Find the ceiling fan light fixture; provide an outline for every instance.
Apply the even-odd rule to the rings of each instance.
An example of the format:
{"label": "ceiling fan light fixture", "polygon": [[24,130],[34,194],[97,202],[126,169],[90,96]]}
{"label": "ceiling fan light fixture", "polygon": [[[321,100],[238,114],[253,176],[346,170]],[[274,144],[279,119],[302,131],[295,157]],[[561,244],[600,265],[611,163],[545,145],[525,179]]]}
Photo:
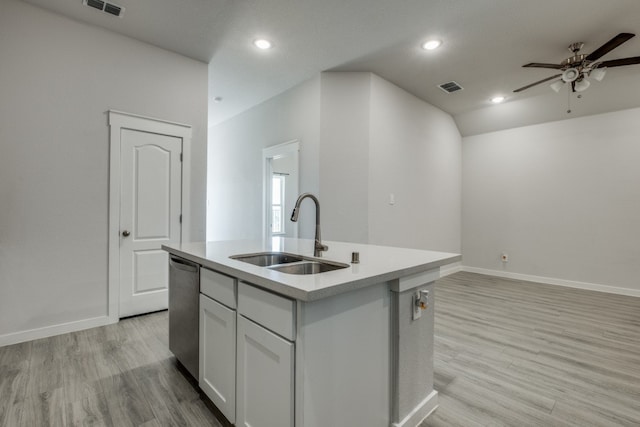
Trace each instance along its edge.
{"label": "ceiling fan light fixture", "polygon": [[582,92],[586,90],[590,85],[590,83],[589,81],[585,79],[581,79],[575,83],[575,88],[576,92]]}
{"label": "ceiling fan light fixture", "polygon": [[560,79],[551,84],[550,87],[553,90],[557,93],[561,90],[564,84],[564,80]]}
{"label": "ceiling fan light fixture", "polygon": [[589,76],[597,81],[601,81],[604,79],[606,72],[607,68],[594,68],[589,74]]}
{"label": "ceiling fan light fixture", "polygon": [[567,68],[562,74],[562,80],[565,82],[572,82],[576,80],[580,75],[579,71],[575,68]]}

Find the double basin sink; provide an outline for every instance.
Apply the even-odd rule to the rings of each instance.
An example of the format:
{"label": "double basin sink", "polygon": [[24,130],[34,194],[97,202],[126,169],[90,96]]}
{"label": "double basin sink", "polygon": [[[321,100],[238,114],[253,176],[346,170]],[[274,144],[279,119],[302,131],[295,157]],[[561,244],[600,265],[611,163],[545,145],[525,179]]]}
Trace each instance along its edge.
{"label": "double basin sink", "polygon": [[245,254],[229,256],[233,259],[254,265],[289,274],[305,275],[321,273],[346,268],[350,265],[336,262],[315,259],[297,255],[279,252],[262,252],[264,253]]}

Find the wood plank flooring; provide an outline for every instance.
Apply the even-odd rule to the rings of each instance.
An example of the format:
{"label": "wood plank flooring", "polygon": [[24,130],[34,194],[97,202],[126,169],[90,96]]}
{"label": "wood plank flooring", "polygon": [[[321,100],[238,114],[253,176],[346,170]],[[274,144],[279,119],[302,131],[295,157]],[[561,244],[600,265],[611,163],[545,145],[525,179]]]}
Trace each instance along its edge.
{"label": "wood plank flooring", "polygon": [[[457,273],[438,281],[436,288],[435,387],[439,392],[440,407],[420,426],[640,426],[640,299],[465,273]],[[167,313],[161,312],[123,320],[117,324],[0,348],[0,426],[210,426],[221,427],[213,408],[194,388],[168,350]]]}
{"label": "wood plank flooring", "polygon": [[221,426],[210,409],[176,363],[168,348],[168,316],[166,311],[122,320],[116,324],[0,348],[0,426],[14,427],[19,426],[142,426],[146,427],[167,426]]}
{"label": "wood plank flooring", "polygon": [[640,298],[630,297],[499,278],[469,273],[457,273],[438,281],[436,286],[435,361],[435,387],[439,392],[439,408],[420,426],[640,426]]}

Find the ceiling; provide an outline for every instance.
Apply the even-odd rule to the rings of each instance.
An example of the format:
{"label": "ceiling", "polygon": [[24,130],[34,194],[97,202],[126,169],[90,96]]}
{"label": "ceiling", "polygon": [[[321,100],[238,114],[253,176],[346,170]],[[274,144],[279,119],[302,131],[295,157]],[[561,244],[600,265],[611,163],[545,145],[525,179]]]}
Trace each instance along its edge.
{"label": "ceiling", "polygon": [[[585,42],[584,53],[589,53],[620,32],[631,32],[639,35],[605,56],[604,60],[640,55],[640,3],[636,0],[548,0],[542,1],[506,0],[273,0],[112,0],[125,8],[123,18],[117,18],[82,5],[82,0],[23,0],[30,3],[83,22],[101,27],[181,54],[209,64],[209,124],[219,123],[323,71],[371,71],[454,116],[463,136],[519,126],[612,111],[640,106],[640,65],[609,69],[603,82],[594,82],[579,100],[574,95],[571,101],[572,114],[567,114],[568,92],[554,93],[546,83],[515,95],[511,90],[555,74],[553,70],[520,67],[527,62],[559,62],[569,56],[568,45],[574,42]],[[250,43],[259,36],[274,41],[274,49],[260,52]],[[452,80],[457,82],[465,89],[450,95],[436,86]],[[422,51],[420,43],[431,38],[442,39],[442,47],[433,51]],[[501,105],[490,105],[489,99],[496,94],[507,95],[507,100]],[[213,102],[213,97],[222,97],[222,102]]]}

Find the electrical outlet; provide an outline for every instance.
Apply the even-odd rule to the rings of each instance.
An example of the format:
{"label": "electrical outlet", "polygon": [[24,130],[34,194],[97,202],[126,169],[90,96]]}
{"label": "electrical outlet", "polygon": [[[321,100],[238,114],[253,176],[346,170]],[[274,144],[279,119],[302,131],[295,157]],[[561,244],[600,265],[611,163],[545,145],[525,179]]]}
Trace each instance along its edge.
{"label": "electrical outlet", "polygon": [[413,310],[412,315],[412,319],[416,320],[420,318],[422,314],[422,312],[428,308],[429,300],[429,291],[425,290],[417,290],[413,295],[412,302]]}
{"label": "electrical outlet", "polygon": [[413,315],[411,319],[416,320],[420,318],[422,314],[422,309],[420,305],[420,297],[418,292],[417,296],[415,293],[412,299],[413,311]]}
{"label": "electrical outlet", "polygon": [[505,263],[509,261],[508,254],[506,253],[502,253],[501,256],[501,261]]}

